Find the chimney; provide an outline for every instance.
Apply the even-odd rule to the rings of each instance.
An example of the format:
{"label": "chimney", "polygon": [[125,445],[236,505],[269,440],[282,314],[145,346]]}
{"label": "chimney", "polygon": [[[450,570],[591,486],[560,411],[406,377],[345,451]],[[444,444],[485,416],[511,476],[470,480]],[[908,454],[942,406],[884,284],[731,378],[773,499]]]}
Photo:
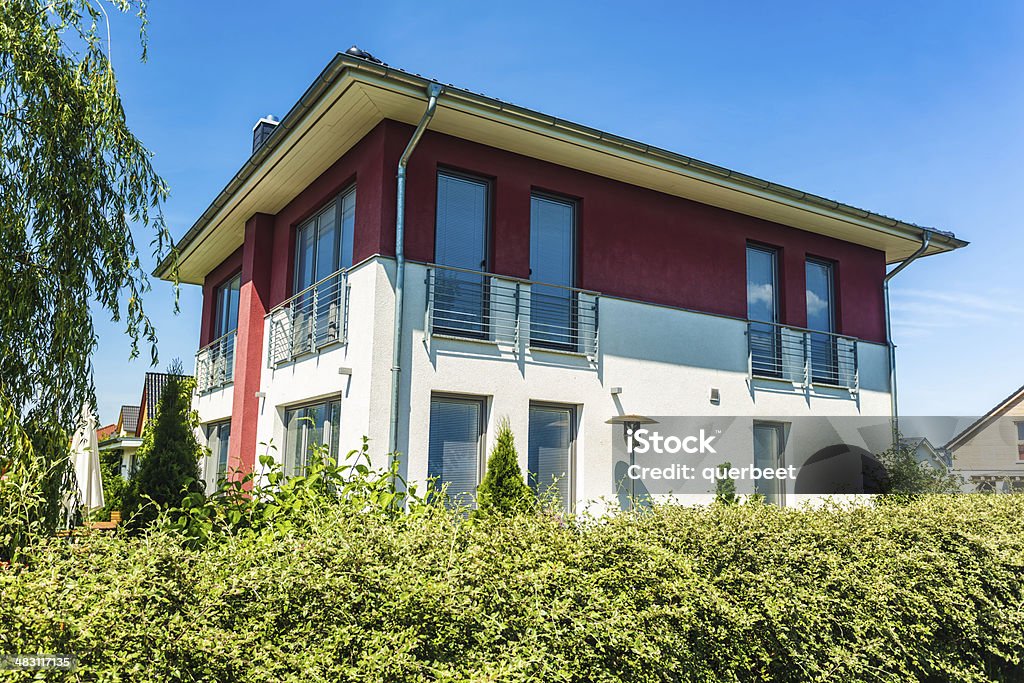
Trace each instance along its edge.
{"label": "chimney", "polygon": [[255,153],[269,138],[279,124],[277,117],[269,114],[259,119],[253,128],[253,135],[252,152]]}

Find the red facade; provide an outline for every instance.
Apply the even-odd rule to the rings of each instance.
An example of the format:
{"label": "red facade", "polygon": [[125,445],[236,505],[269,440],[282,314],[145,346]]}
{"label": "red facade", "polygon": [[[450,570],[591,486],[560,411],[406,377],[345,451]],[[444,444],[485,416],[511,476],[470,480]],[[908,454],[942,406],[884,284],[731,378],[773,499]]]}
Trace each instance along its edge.
{"label": "red facade", "polygon": [[[805,260],[811,256],[836,263],[837,333],[885,343],[883,288],[885,261],[883,252],[433,132],[426,132],[415,152],[408,168],[406,254],[411,261],[433,261],[437,170],[448,168],[490,179],[492,186],[491,271],[505,275],[529,278],[530,194],[537,190],[572,198],[578,205],[577,286],[608,295],[739,318],[746,318],[746,244],[751,241],[779,249],[781,323],[806,327]],[[355,264],[374,255],[394,255],[396,167],[413,127],[386,119],[275,216],[255,216],[246,225],[246,244],[207,276],[204,286],[202,344],[212,340],[214,288],[235,274],[242,272],[234,415],[255,415],[259,378],[264,314],[292,295],[295,228],[350,185],[357,184],[353,255]],[[254,452],[255,421],[248,430],[242,425],[241,438],[231,439],[232,468],[238,454]]]}

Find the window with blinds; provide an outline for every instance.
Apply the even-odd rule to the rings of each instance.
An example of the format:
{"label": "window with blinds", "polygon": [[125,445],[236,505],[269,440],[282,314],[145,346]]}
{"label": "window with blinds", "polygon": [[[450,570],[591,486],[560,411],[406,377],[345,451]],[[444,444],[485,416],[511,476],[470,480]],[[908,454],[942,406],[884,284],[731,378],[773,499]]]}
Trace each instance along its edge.
{"label": "window with blinds", "polygon": [[336,459],[339,451],[340,431],[340,401],[333,400],[289,409],[285,411],[285,468],[287,472],[297,475],[303,475],[311,463],[314,449],[321,445],[326,446],[329,457]]}
{"label": "window with blinds", "polygon": [[564,510],[571,510],[573,498],[575,423],[575,407],[534,404],[529,408],[528,465],[530,484],[540,497],[553,496]]}
{"label": "window with blinds", "polygon": [[576,319],[576,297],[573,291],[565,288],[575,286],[576,223],[574,202],[544,195],[534,194],[531,198],[531,235],[530,278],[533,282],[530,299],[531,345],[573,350],[577,348],[578,327]]}
{"label": "window with blinds", "polygon": [[436,479],[437,488],[447,485],[447,494],[452,505],[466,505],[473,506],[477,487],[480,482],[483,468],[483,437],[484,403],[482,399],[435,396],[431,398],[428,457],[428,476]]}
{"label": "window with blinds", "polygon": [[487,253],[490,205],[489,194],[490,185],[488,181],[446,172],[438,173],[435,248],[435,263],[463,270],[438,270],[435,285],[435,327],[444,332],[482,336],[486,335],[487,279],[476,272],[488,270]]}

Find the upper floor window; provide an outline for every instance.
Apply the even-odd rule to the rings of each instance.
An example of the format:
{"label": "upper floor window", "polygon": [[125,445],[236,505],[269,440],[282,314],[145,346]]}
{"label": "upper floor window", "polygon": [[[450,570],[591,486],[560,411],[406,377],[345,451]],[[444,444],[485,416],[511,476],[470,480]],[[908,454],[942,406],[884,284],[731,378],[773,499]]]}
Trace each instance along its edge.
{"label": "upper floor window", "polygon": [[805,268],[806,286],[807,326],[812,332],[808,335],[812,381],[834,384],[838,383],[839,368],[837,342],[834,334],[835,324],[834,268],[832,263],[816,259],[807,259]]}
{"label": "upper floor window", "polygon": [[215,310],[213,338],[220,338],[236,330],[238,323],[240,285],[240,273],[217,288]]}
{"label": "upper floor window", "polygon": [[530,345],[572,350],[577,348],[578,331],[575,293],[571,288],[575,285],[576,245],[576,207],[574,202],[535,193],[531,198],[530,255],[530,277],[536,283],[531,286],[530,300],[531,330]]}
{"label": "upper floor window", "polygon": [[326,449],[326,456],[336,459],[339,451],[340,433],[340,400],[332,400],[293,408],[285,410],[285,471],[297,475],[303,475],[311,463],[315,450]]}
{"label": "upper floor window", "polygon": [[1018,458],[1019,462],[1024,462],[1024,421],[1015,423],[1017,440]]}
{"label": "upper floor window", "polygon": [[477,272],[488,270],[488,246],[490,223],[490,186],[489,181],[442,171],[438,176],[435,243],[435,263],[450,268],[438,270],[435,279],[434,327],[437,331],[465,336],[484,337],[488,332],[487,295],[486,278]]}
{"label": "upper floor window", "polygon": [[747,317],[751,322],[748,328],[752,370],[755,374],[765,376],[782,376],[781,334],[777,324],[779,320],[778,289],[778,258],[777,251],[771,248],[748,244],[746,252],[747,260]]}
{"label": "upper floor window", "polygon": [[300,292],[338,271],[352,266],[356,190],[353,186],[333,202],[299,227],[296,232],[296,251],[294,292]]}

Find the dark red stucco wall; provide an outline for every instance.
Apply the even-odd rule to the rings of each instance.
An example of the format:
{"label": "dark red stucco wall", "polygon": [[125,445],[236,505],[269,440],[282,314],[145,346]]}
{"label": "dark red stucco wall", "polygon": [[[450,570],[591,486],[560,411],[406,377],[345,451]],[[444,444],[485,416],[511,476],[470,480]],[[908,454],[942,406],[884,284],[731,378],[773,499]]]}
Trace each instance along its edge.
{"label": "dark red stucco wall", "polygon": [[[612,180],[437,133],[427,131],[410,162],[407,191],[406,256],[414,261],[433,261],[437,169],[450,168],[492,179],[492,271],[503,274],[529,278],[530,191],[541,190],[577,199],[579,208],[578,286],[621,297],[742,318],[746,315],[745,243],[752,240],[780,249],[781,301],[783,323],[805,326],[804,261],[809,255],[836,262],[838,331],[872,341],[885,342],[882,282],[886,270],[883,252]],[[413,127],[393,121],[384,121],[275,216],[268,309],[291,295],[295,227],[355,181],[357,193],[354,259],[356,263],[375,254],[394,255],[396,166]],[[208,318],[212,305],[204,301],[204,333],[211,328]]]}

